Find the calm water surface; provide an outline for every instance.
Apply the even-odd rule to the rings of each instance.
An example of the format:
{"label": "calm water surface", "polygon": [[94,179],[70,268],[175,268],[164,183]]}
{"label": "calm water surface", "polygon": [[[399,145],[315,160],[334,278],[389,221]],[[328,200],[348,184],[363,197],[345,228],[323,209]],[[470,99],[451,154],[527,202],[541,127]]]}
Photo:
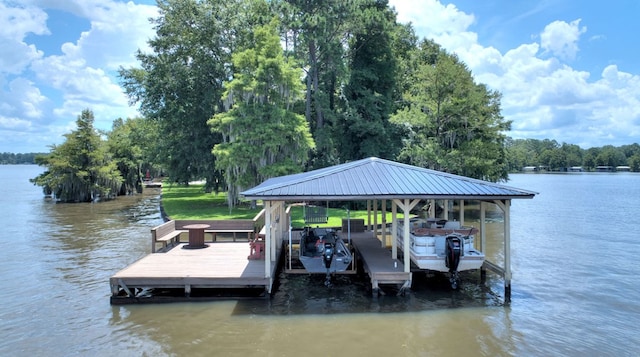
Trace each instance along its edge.
{"label": "calm water surface", "polygon": [[[640,351],[640,281],[636,262],[640,252],[636,224],[640,209],[640,174],[512,175],[509,185],[541,193],[532,200],[515,200],[512,204],[512,266],[514,274],[511,306],[502,305],[502,280],[491,275],[484,286],[476,285],[477,275],[468,274],[460,291],[450,292],[445,281],[414,275],[415,284],[409,297],[370,298],[366,283],[354,277],[339,277],[331,290],[323,287],[323,277],[282,276],[272,299],[170,304],[110,306],[109,276],[150,252],[149,229],[160,223],[158,191],[98,204],[56,204],[43,198],[40,188],[27,182],[43,170],[36,166],[0,166],[0,222],[3,234],[0,289],[0,355],[27,356],[185,356],[327,356],[346,355],[397,356],[636,356]],[[503,254],[495,249],[497,242],[489,242],[491,259],[500,260]]]}

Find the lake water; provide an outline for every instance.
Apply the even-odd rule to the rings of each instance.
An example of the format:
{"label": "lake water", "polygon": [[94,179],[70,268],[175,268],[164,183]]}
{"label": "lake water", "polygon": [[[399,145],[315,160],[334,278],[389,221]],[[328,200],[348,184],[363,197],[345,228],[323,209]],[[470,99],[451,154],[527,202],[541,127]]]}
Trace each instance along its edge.
{"label": "lake water", "polygon": [[505,307],[502,302],[502,280],[489,273],[486,285],[476,285],[477,275],[467,275],[459,291],[451,292],[445,280],[415,276],[412,292],[406,297],[387,296],[375,299],[370,296],[365,282],[354,277],[338,277],[331,289],[324,288],[323,277],[282,276],[272,299],[143,305],[110,306],[109,276],[150,252],[150,228],[160,223],[159,190],[100,204],[56,204],[43,198],[41,190],[27,181],[43,170],[37,166],[0,166],[0,222],[3,244],[0,262],[0,332],[0,356],[302,356],[368,355],[373,356],[634,356],[640,354],[640,281],[637,260],[640,255],[639,235],[636,223],[640,214],[640,175],[631,173],[546,175],[542,174],[512,175],[508,185],[541,193],[531,200],[512,201],[512,303]]}

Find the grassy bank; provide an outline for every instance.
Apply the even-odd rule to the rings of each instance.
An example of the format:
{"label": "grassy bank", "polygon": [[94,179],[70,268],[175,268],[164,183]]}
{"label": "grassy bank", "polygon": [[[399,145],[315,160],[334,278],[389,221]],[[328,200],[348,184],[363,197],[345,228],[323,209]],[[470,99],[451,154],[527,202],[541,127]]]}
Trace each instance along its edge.
{"label": "grassy bank", "polygon": [[[226,202],[226,193],[205,193],[203,189],[203,185],[195,184],[188,186],[184,186],[168,185],[166,183],[162,190],[162,203],[165,213],[172,219],[252,219],[263,209],[260,201],[256,209],[251,209],[249,202],[244,202],[234,208],[230,211]],[[335,208],[329,208],[329,220],[327,224],[321,224],[320,226],[340,227],[343,218],[347,219],[347,213],[345,209]],[[295,227],[304,227],[303,210],[301,206],[292,207],[292,225]],[[353,219],[365,219],[366,223],[367,213],[366,211],[351,211],[349,216]],[[391,222],[391,213],[387,212],[387,222]],[[378,223],[381,223],[381,214],[379,213]]]}

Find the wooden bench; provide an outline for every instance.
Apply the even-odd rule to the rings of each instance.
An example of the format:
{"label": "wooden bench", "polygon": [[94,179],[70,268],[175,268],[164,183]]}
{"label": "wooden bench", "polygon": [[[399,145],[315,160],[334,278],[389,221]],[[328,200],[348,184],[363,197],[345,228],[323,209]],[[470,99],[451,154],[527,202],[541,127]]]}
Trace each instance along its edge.
{"label": "wooden bench", "polygon": [[152,241],[152,253],[156,252],[158,243],[162,244],[162,251],[177,244],[180,242],[180,235],[189,231],[183,227],[193,224],[206,224],[211,226],[205,230],[205,234],[210,234],[212,237],[212,242],[215,242],[219,233],[227,233],[233,235],[233,241],[236,241],[238,233],[247,234],[247,241],[251,241],[255,230],[255,224],[254,220],[247,219],[237,220],[171,220],[151,229]]}
{"label": "wooden bench", "polygon": [[176,245],[180,240],[180,235],[187,232],[186,230],[176,229],[176,221],[171,220],[162,224],[151,229],[152,241],[152,253],[156,252],[157,243],[162,243],[162,249],[165,249],[170,246]]}
{"label": "wooden bench", "polygon": [[212,221],[211,228],[205,229],[205,233],[211,233],[213,241],[216,241],[216,235],[219,233],[229,233],[233,235],[233,241],[235,242],[237,238],[237,233],[246,233],[248,241],[252,240],[255,229],[254,220],[216,220]]}
{"label": "wooden bench", "polygon": [[176,230],[184,230],[183,226],[194,224],[206,224],[211,227],[205,229],[205,234],[210,234],[212,237],[211,241],[214,242],[217,240],[217,234],[222,233],[227,233],[233,236],[234,243],[238,238],[237,234],[239,233],[247,235],[247,241],[251,240],[255,231],[255,224],[254,220],[248,219],[234,219],[230,220],[176,220]]}

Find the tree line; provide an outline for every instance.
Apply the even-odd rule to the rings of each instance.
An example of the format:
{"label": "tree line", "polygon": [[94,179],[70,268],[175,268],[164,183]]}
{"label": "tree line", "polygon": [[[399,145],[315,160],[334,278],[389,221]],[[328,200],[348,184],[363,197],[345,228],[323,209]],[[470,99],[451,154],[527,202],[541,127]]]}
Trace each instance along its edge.
{"label": "tree line", "polygon": [[[65,141],[61,144],[52,146],[50,153],[44,154],[31,153],[23,154],[4,153],[0,156],[5,164],[37,164],[48,167],[46,171],[30,181],[42,187],[45,194],[54,196],[60,202],[87,202],[108,199],[135,192],[141,192],[143,180],[163,175],[163,166],[159,157],[155,156],[158,151],[158,138],[161,134],[154,122],[140,118],[114,120],[111,131],[101,132],[93,127],[94,118],[93,113],[87,108],[78,117],[76,123],[77,129],[65,135]],[[512,172],[519,172],[524,166],[544,167],[551,171],[565,171],[569,168],[579,166],[591,171],[598,166],[629,166],[631,171],[640,171],[640,145],[636,143],[619,147],[607,146],[583,149],[576,145],[564,143],[558,144],[555,140],[517,139],[506,138],[507,165]]]}
{"label": "tree line", "polygon": [[35,160],[36,156],[45,154],[43,153],[16,153],[4,152],[0,154],[0,164],[4,165],[27,164],[36,164]]}
{"label": "tree line", "polygon": [[[118,69],[121,84],[132,105],[139,105],[142,118],[117,120],[111,133],[97,133],[98,138],[105,137],[105,148],[94,154],[84,148],[69,151],[66,146],[78,146],[74,134],[39,163],[59,171],[34,181],[69,201],[82,201],[135,191],[144,170],[161,170],[171,182],[186,184],[192,180],[205,180],[205,190],[227,191],[230,205],[237,203],[239,192],[272,177],[320,168],[373,156],[494,182],[506,180],[510,169],[507,133],[512,123],[501,116],[501,94],[475,82],[470,70],[460,59],[429,39],[419,40],[410,24],[398,24],[396,11],[383,0],[158,0],[159,16],[152,20],[157,34],[148,41],[150,51],[136,53],[140,66]],[[92,113],[88,109],[79,116],[79,131],[92,122]],[[72,176],[64,169],[65,165],[76,167]],[[95,149],[95,137],[85,143]],[[88,164],[95,165],[93,170],[82,169]]]}
{"label": "tree line", "polygon": [[506,145],[508,156],[509,170],[513,172],[520,171],[526,166],[543,167],[551,171],[566,171],[574,167],[579,167],[587,171],[593,171],[599,166],[617,167],[622,166],[629,166],[630,171],[640,172],[640,145],[637,143],[616,147],[608,145],[583,149],[577,145],[565,143],[560,144],[554,140],[519,139],[515,140],[509,139]]}

